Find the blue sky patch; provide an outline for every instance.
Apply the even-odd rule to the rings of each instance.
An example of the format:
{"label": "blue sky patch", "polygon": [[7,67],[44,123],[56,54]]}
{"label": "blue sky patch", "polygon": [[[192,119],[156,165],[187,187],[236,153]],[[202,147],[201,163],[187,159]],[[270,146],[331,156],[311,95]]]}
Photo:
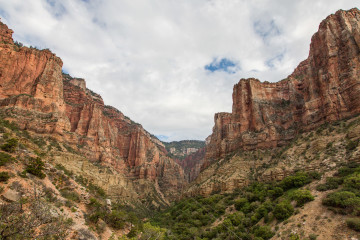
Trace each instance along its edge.
{"label": "blue sky patch", "polygon": [[283,52],[281,53],[276,56],[272,58],[267,60],[265,64],[269,67],[272,68],[274,68],[276,64],[277,63],[282,61],[284,57],[285,52]]}
{"label": "blue sky patch", "polygon": [[156,135],[157,138],[162,141],[166,141],[165,142],[169,140],[169,137],[164,135]]}
{"label": "blue sky patch", "polygon": [[207,70],[211,72],[219,71],[223,71],[231,74],[235,73],[235,69],[236,70],[239,68],[235,62],[230,60],[226,58],[223,58],[219,60],[216,57],[212,62],[204,67]]}
{"label": "blue sky patch", "polygon": [[268,21],[263,21],[259,20],[254,22],[253,27],[256,34],[260,36],[263,40],[264,42],[268,41],[269,38],[274,37],[280,35],[280,30],[278,26],[276,24],[274,20]]}
{"label": "blue sky patch", "polygon": [[8,15],[5,10],[4,10],[0,8],[0,19],[2,17],[8,19]]}
{"label": "blue sky patch", "polygon": [[60,19],[67,11],[65,7],[59,2],[55,0],[46,0],[46,2],[48,5],[48,10],[55,18]]}

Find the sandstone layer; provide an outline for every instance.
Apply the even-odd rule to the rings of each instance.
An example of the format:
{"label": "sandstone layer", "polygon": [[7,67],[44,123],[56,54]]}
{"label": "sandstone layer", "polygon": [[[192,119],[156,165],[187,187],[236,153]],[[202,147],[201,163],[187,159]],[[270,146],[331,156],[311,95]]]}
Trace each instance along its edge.
{"label": "sandstone layer", "polygon": [[175,159],[178,164],[183,168],[187,178],[189,182],[190,182],[196,179],[196,178],[199,174],[204,160],[205,154],[205,147],[199,149],[195,152],[188,155],[183,159]]}
{"label": "sandstone layer", "polygon": [[[141,185],[145,186],[163,197],[162,201],[175,198],[186,182],[182,168],[170,158],[166,156],[167,153],[162,143],[157,139],[153,137],[139,124],[132,121],[114,107],[104,105],[101,96],[86,88],[85,80],[78,78],[74,78],[62,72],[62,60],[48,50],[39,50],[34,48],[20,47],[13,42],[12,31],[4,24],[0,23],[0,111],[3,117],[14,121],[23,129],[55,138],[69,145],[68,151],[84,156],[92,162],[107,166],[114,170],[113,174],[117,174],[121,177],[138,181],[139,188],[127,188],[127,195],[133,195],[137,198],[142,191]],[[115,180],[115,185],[122,181]],[[106,186],[110,190],[113,186]]]}
{"label": "sandstone layer", "polygon": [[360,113],[360,49],[360,11],[355,8],[348,11],[339,10],[335,14],[331,15],[321,22],[318,32],[313,35],[308,58],[299,64],[292,74],[282,81],[275,83],[261,82],[256,79],[242,79],[233,88],[233,102],[232,113],[216,113],[215,118],[215,124],[209,143],[206,148],[206,160],[203,166],[203,170],[213,162],[229,153],[239,149],[249,150],[261,148],[270,148],[282,146],[302,131],[308,131],[326,122],[331,122],[351,117]]}

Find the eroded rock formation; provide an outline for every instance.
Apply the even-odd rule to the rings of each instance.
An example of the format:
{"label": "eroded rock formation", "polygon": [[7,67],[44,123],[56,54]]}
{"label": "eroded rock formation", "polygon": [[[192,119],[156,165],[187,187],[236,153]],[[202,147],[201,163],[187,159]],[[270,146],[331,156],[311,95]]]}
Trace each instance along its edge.
{"label": "eroded rock formation", "polygon": [[[159,140],[153,137],[138,124],[132,121],[115,108],[104,105],[101,96],[86,88],[84,79],[74,78],[62,73],[62,60],[48,50],[38,50],[33,48],[21,47],[13,43],[12,32],[5,24],[0,23],[0,111],[3,117],[16,121],[22,129],[30,130],[37,133],[50,135],[60,141],[65,142],[76,152],[84,156],[91,161],[109,166],[122,176],[129,179],[139,180],[140,187],[136,189],[127,189],[127,191],[142,191],[141,184],[151,188],[159,195],[166,198],[174,198],[181,190],[186,181],[181,167],[170,158],[166,156],[165,148]],[[105,189],[111,189],[110,185]]]}
{"label": "eroded rock formation", "polygon": [[350,117],[360,113],[360,53],[360,11],[355,8],[348,11],[339,10],[335,14],[331,15],[321,22],[318,32],[313,35],[308,58],[300,64],[288,78],[276,83],[261,82],[256,79],[242,79],[233,88],[233,102],[232,113],[219,113],[215,115],[215,125],[206,150],[206,161],[203,168],[207,167],[211,162],[224,156],[229,153],[239,149],[248,150],[262,148],[270,148],[284,145],[288,141],[294,138],[299,132],[313,129],[321,124]]}

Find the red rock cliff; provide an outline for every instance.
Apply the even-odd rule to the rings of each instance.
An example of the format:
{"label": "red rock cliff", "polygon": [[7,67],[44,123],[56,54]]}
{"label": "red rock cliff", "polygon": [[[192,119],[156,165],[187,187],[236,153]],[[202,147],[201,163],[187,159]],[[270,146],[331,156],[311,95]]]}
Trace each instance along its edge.
{"label": "red rock cliff", "polygon": [[206,150],[206,161],[203,168],[207,166],[212,161],[238,149],[249,149],[274,147],[286,144],[287,140],[294,138],[299,131],[312,129],[325,122],[343,119],[360,113],[360,53],[360,12],[357,8],[346,11],[338,11],[321,22],[318,32],[313,35],[310,46],[309,57],[299,65],[291,75],[286,79],[276,83],[263,83],[256,79],[242,79],[233,88],[233,102],[232,113],[219,113],[215,115],[215,125]]}
{"label": "red rock cliff", "polygon": [[40,133],[49,134],[61,141],[65,142],[92,161],[98,161],[109,166],[129,178],[144,179],[146,184],[150,182],[157,185],[154,189],[160,189],[161,193],[170,198],[179,193],[186,181],[181,167],[171,159],[167,157],[165,149],[161,142],[153,137],[139,125],[132,121],[115,108],[104,105],[101,96],[86,88],[84,79],[74,78],[62,73],[62,61],[48,50],[39,50],[15,45],[12,39],[12,31],[5,25],[0,22],[0,112],[2,116],[17,122],[21,128]]}

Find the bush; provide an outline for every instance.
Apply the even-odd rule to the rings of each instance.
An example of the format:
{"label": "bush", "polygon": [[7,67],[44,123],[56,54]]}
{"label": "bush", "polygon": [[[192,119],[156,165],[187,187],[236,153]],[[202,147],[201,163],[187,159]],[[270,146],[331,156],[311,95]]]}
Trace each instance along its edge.
{"label": "bush", "polygon": [[0,166],[3,166],[10,162],[14,161],[14,158],[10,157],[12,156],[8,154],[3,152],[0,152]]}
{"label": "bush", "polygon": [[273,213],[276,219],[280,220],[284,220],[291,216],[293,214],[294,210],[293,206],[288,201],[285,201],[281,202],[275,206]]}
{"label": "bush", "polygon": [[358,145],[358,141],[353,141],[349,140],[346,146],[346,150],[351,151],[355,150]]}
{"label": "bush", "polygon": [[341,178],[331,177],[326,179],[326,183],[317,185],[316,188],[317,191],[325,191],[329,190],[336,189],[342,184],[343,180]]}
{"label": "bush", "polygon": [[106,223],[108,223],[112,228],[117,229],[123,229],[125,225],[126,219],[126,215],[125,213],[121,211],[115,211],[117,210],[113,211],[107,216],[105,218]]}
{"label": "bush", "polygon": [[8,139],[5,144],[4,143],[1,147],[1,149],[4,151],[12,153],[15,152],[16,148],[18,145],[18,140],[14,138],[10,138],[12,139]]}
{"label": "bush", "polygon": [[311,194],[309,190],[296,190],[290,195],[290,199],[293,200],[295,200],[297,204],[297,206],[302,206],[306,203],[314,200],[314,198]]}
{"label": "bush", "polygon": [[248,204],[248,200],[245,198],[242,198],[235,200],[235,206],[236,210],[240,211],[246,204],[247,202]]}
{"label": "bush", "polygon": [[326,198],[322,200],[323,205],[334,207],[338,207],[341,208],[346,209],[351,212],[353,212],[359,205],[360,207],[360,198],[356,196],[357,195],[353,193],[348,191],[339,191],[341,192],[336,192],[328,194]]}
{"label": "bush", "polygon": [[89,183],[88,185],[88,189],[92,192],[100,197],[104,198],[106,197],[106,193],[105,190],[98,186],[92,183]]}
{"label": "bush", "polygon": [[310,234],[309,236],[309,240],[316,240],[317,239],[317,235],[315,234]]}
{"label": "bush", "polygon": [[274,235],[274,232],[272,232],[270,227],[268,226],[260,226],[256,228],[255,228],[253,232],[254,234],[254,236],[258,237],[265,240],[271,239]]}
{"label": "bush", "polygon": [[7,172],[0,172],[0,182],[6,182],[10,177],[9,173]]}
{"label": "bush", "polygon": [[354,189],[359,190],[360,190],[360,173],[356,173],[358,174],[354,174],[346,178],[344,182],[345,186],[345,187]]}
{"label": "bush", "polygon": [[301,187],[311,182],[311,181],[310,177],[306,174],[302,172],[300,172],[295,175],[296,176],[289,176],[284,179],[280,182],[280,186],[285,190],[289,190],[288,189]]}
{"label": "bush", "polygon": [[343,167],[339,169],[336,175],[340,177],[344,177],[352,174],[356,172],[360,172],[360,165],[356,163],[351,163],[347,166]]}
{"label": "bush", "polygon": [[44,162],[38,157],[36,158],[30,158],[29,162],[26,167],[25,171],[36,176],[42,179],[46,177],[46,175],[42,172],[44,169]]}
{"label": "bush", "polygon": [[320,180],[322,175],[322,174],[316,171],[311,171],[313,172],[308,172],[307,175],[311,178],[315,180]]}
{"label": "bush", "polygon": [[346,220],[346,223],[348,227],[356,231],[360,232],[360,219],[358,218],[350,218]]}
{"label": "bush", "polygon": [[280,187],[275,187],[274,189],[268,190],[268,194],[274,199],[275,199],[283,195],[284,192],[282,188]]}
{"label": "bush", "polygon": [[69,190],[65,189],[61,189],[63,190],[60,190],[61,195],[65,198],[72,201],[80,203],[78,202],[80,202],[80,198],[79,194],[74,191]]}

